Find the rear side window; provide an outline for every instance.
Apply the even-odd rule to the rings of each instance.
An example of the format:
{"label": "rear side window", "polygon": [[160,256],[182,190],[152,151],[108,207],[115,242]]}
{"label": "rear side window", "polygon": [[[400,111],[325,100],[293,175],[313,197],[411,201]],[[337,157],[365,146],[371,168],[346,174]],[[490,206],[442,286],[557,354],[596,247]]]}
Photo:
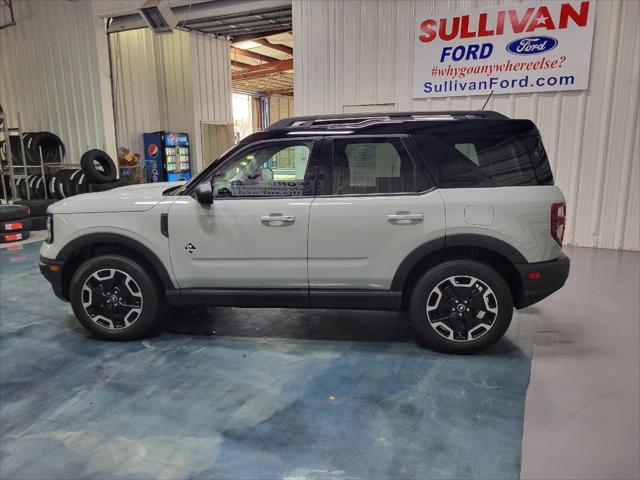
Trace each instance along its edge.
{"label": "rear side window", "polygon": [[439,186],[443,188],[543,185],[552,184],[553,180],[547,157],[539,136],[517,136],[499,135],[473,136],[452,134],[434,138],[423,137],[416,140],[429,164],[430,170]]}
{"label": "rear side window", "polygon": [[400,139],[396,138],[355,138],[353,139],[336,139],[333,143],[331,182],[331,194],[336,195],[411,193],[423,191],[431,187],[428,183],[428,179],[424,170],[416,167]]}

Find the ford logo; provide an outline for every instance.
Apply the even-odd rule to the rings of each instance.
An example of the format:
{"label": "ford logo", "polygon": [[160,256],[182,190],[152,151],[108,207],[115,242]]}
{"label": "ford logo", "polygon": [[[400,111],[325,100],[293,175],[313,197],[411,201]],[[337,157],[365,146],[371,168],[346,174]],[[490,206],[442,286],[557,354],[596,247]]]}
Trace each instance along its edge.
{"label": "ford logo", "polygon": [[554,48],[558,45],[558,41],[555,38],[547,36],[532,36],[515,40],[509,43],[506,48],[509,52],[519,55],[529,55],[542,53],[550,50]]}

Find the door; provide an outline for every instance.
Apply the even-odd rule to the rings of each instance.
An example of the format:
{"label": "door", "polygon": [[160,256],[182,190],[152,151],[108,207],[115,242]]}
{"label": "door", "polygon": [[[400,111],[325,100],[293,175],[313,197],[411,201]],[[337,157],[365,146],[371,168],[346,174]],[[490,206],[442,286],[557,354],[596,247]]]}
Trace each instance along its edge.
{"label": "door", "polygon": [[444,236],[444,204],[438,191],[434,189],[422,161],[411,149],[415,148],[406,136],[380,137],[358,137],[326,139],[322,162],[330,164],[330,182],[322,182],[322,194],[315,198],[311,208],[309,232],[309,280],[311,289],[351,289],[388,290],[399,265],[410,252],[427,241]]}
{"label": "door", "polygon": [[295,289],[308,288],[307,259],[307,242],[309,214],[313,190],[308,172],[312,156],[316,155],[313,140],[269,141],[253,145],[238,152],[206,175],[204,181],[211,182],[214,198],[212,205],[199,204],[192,196],[181,196],[169,209],[168,226],[172,267],[180,288]]}

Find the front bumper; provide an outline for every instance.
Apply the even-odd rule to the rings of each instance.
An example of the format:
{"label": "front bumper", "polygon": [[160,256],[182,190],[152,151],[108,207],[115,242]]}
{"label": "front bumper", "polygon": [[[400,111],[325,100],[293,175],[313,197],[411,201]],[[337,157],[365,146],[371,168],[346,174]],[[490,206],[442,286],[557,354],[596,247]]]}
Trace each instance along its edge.
{"label": "front bumper", "polygon": [[565,283],[568,277],[570,268],[570,259],[562,253],[557,259],[551,261],[525,264],[519,264],[515,265],[520,279],[520,286],[518,294],[514,300],[514,306],[518,309],[524,308],[540,301],[561,288]]}
{"label": "front bumper", "polygon": [[54,292],[57,297],[65,301],[68,301],[64,293],[62,278],[62,273],[64,262],[50,259],[40,256],[39,261],[39,266],[41,274],[51,283]]}

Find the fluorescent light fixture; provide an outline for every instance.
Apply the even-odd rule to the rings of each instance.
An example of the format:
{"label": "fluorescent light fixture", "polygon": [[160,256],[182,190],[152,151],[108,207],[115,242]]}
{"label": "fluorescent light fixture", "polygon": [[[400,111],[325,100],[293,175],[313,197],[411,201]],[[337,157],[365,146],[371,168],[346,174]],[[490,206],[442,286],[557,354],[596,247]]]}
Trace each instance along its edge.
{"label": "fluorescent light fixture", "polygon": [[312,131],[308,130],[309,131],[289,132],[288,131],[288,135],[345,135],[353,133],[353,130],[316,130]]}
{"label": "fluorescent light fixture", "polygon": [[263,45],[253,41],[247,41],[241,42],[233,45],[236,47],[242,49],[249,49],[259,47]]}
{"label": "fluorescent light fixture", "polygon": [[177,20],[168,4],[167,0],[147,0],[139,10],[142,17],[150,29],[156,34],[161,34],[172,33],[173,29],[177,25]]}

